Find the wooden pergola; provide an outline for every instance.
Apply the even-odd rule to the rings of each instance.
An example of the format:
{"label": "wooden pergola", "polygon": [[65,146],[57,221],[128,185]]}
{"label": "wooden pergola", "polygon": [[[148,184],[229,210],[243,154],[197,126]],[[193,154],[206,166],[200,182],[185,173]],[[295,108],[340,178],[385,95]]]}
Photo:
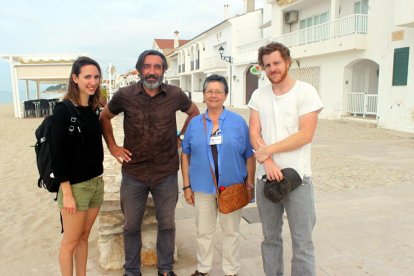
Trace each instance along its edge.
{"label": "wooden pergola", "polygon": [[73,54],[71,55],[41,56],[18,55],[0,56],[4,60],[9,61],[10,66],[14,111],[15,117],[21,118],[23,116],[22,107],[22,102],[20,98],[19,87],[19,80],[26,80],[26,100],[29,100],[29,81],[33,81],[36,82],[36,96],[38,100],[40,97],[40,83],[67,83],[68,81],[72,65],[77,58],[84,54]]}

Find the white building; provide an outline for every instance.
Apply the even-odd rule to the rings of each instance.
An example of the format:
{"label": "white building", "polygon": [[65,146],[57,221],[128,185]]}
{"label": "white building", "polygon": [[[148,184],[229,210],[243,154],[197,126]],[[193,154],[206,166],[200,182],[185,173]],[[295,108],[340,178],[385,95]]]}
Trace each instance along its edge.
{"label": "white building", "polygon": [[[263,9],[254,10],[254,0],[244,0],[246,13],[226,20],[197,36],[170,54],[171,65],[166,77],[168,82],[178,85],[191,94],[193,101],[202,101],[201,86],[206,76],[215,73],[225,75],[230,83],[231,91],[225,104],[240,107],[246,106],[254,89],[268,81],[263,73],[259,78],[254,74],[257,63],[257,48],[271,41],[277,41],[283,43],[291,49],[291,54],[294,59],[290,72],[294,77],[311,83],[317,88],[325,106],[320,118],[335,119],[345,116],[355,116],[368,120],[374,120],[379,127],[410,132],[414,132],[414,92],[414,72],[410,56],[414,47],[414,1],[408,0],[267,0]],[[218,51],[221,46],[224,50],[222,60]]]}
{"label": "white building", "polygon": [[[225,75],[231,87],[234,83],[229,81],[229,76],[233,76],[232,72],[234,65],[232,54],[235,50],[236,46],[247,41],[253,41],[262,38],[262,36],[259,28],[262,23],[262,10],[256,10],[251,6],[246,14],[229,18],[200,34],[168,55],[170,62],[170,68],[167,73],[166,78],[168,82],[179,86],[185,91],[189,92],[192,99],[197,102],[202,102],[202,84],[207,76],[215,73]],[[232,88],[226,103],[227,105],[240,106],[244,104],[238,98],[240,93]],[[221,46],[224,50],[224,56],[230,55],[226,60],[221,59],[219,52]],[[256,78],[256,89],[257,87],[257,76]],[[226,10],[224,14],[229,14]]]}

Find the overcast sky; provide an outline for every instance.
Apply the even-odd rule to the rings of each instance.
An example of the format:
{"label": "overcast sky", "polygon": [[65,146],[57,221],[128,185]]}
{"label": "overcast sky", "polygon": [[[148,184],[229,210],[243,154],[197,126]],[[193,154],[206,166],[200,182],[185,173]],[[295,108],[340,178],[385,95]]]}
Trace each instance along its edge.
{"label": "overcast sky", "polygon": [[[133,68],[138,56],[143,50],[151,48],[154,38],[174,39],[174,30],[179,30],[180,39],[190,39],[222,21],[224,16],[223,7],[226,3],[230,5],[230,15],[242,14],[244,9],[244,0],[175,0],[74,0],[70,1],[42,0],[35,1],[31,0],[0,0],[0,55],[19,54],[33,54],[86,53],[99,62],[104,71],[109,63],[113,63],[120,74]],[[0,60],[0,90],[10,90],[9,64]],[[256,0],[256,9],[263,7],[263,0]]]}

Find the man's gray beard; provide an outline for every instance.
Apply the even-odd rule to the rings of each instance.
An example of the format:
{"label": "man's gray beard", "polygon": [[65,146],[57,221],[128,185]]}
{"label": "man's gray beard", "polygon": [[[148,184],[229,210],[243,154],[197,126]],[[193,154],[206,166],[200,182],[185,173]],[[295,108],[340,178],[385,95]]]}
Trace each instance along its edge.
{"label": "man's gray beard", "polygon": [[157,88],[162,84],[163,78],[162,76],[158,78],[157,82],[153,83],[151,83],[147,81],[144,79],[142,79],[143,83],[143,85],[147,88],[152,90]]}

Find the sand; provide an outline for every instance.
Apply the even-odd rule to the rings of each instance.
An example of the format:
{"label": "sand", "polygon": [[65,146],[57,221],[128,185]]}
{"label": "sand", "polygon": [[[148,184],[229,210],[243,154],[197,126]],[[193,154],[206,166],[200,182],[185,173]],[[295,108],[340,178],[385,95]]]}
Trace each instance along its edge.
{"label": "sand", "polygon": [[[4,105],[0,106],[0,138],[1,150],[0,181],[2,189],[0,196],[1,226],[0,267],[1,275],[60,275],[58,261],[58,251],[61,238],[59,212],[53,194],[37,187],[37,173],[34,148],[35,138],[34,133],[43,118],[14,118],[12,105]],[[414,178],[414,145],[413,134],[374,128],[347,122],[320,120],[313,145],[313,177],[316,193],[324,197],[335,196],[342,191],[362,188],[367,189],[383,186],[400,185],[411,185]],[[103,271],[98,264],[97,237],[96,222],[90,237],[90,248],[88,262],[88,275],[121,275],[121,270],[108,272]],[[182,232],[185,226],[180,222],[177,229],[177,244],[181,249],[193,245],[194,241],[189,241],[186,235]],[[183,257],[177,266],[192,270],[195,263],[188,264]],[[249,112],[245,109],[239,111],[245,118]],[[182,222],[193,223],[191,216]],[[255,231],[260,234],[260,224]],[[253,223],[250,227],[257,227]],[[256,269],[260,269],[259,262]],[[185,251],[180,250],[185,256]],[[192,262],[196,262],[193,256]],[[155,271],[148,274],[153,275]]]}
{"label": "sand", "polygon": [[44,190],[37,187],[37,172],[34,148],[35,140],[34,131],[41,122],[42,118],[19,119],[14,117],[12,105],[0,105],[0,128],[1,154],[0,181],[2,188],[0,204],[1,216],[1,237],[2,243],[0,257],[2,275],[42,275],[46,271],[52,275],[58,275],[57,264],[57,251],[59,246],[60,228],[60,220],[57,205],[53,199],[53,195]]}
{"label": "sand", "polygon": [[[2,189],[0,196],[0,210],[1,214],[0,221],[0,235],[1,239],[0,256],[0,275],[60,275],[58,260],[58,253],[61,237],[61,231],[59,211],[53,194],[44,189],[38,189],[37,184],[38,174],[36,164],[34,147],[35,141],[34,133],[43,118],[29,118],[19,119],[14,117],[12,105],[1,104],[0,109],[0,138],[1,150],[0,181]],[[96,222],[90,238],[90,258],[88,262],[88,275],[117,275],[101,271],[98,265],[96,224]]]}

